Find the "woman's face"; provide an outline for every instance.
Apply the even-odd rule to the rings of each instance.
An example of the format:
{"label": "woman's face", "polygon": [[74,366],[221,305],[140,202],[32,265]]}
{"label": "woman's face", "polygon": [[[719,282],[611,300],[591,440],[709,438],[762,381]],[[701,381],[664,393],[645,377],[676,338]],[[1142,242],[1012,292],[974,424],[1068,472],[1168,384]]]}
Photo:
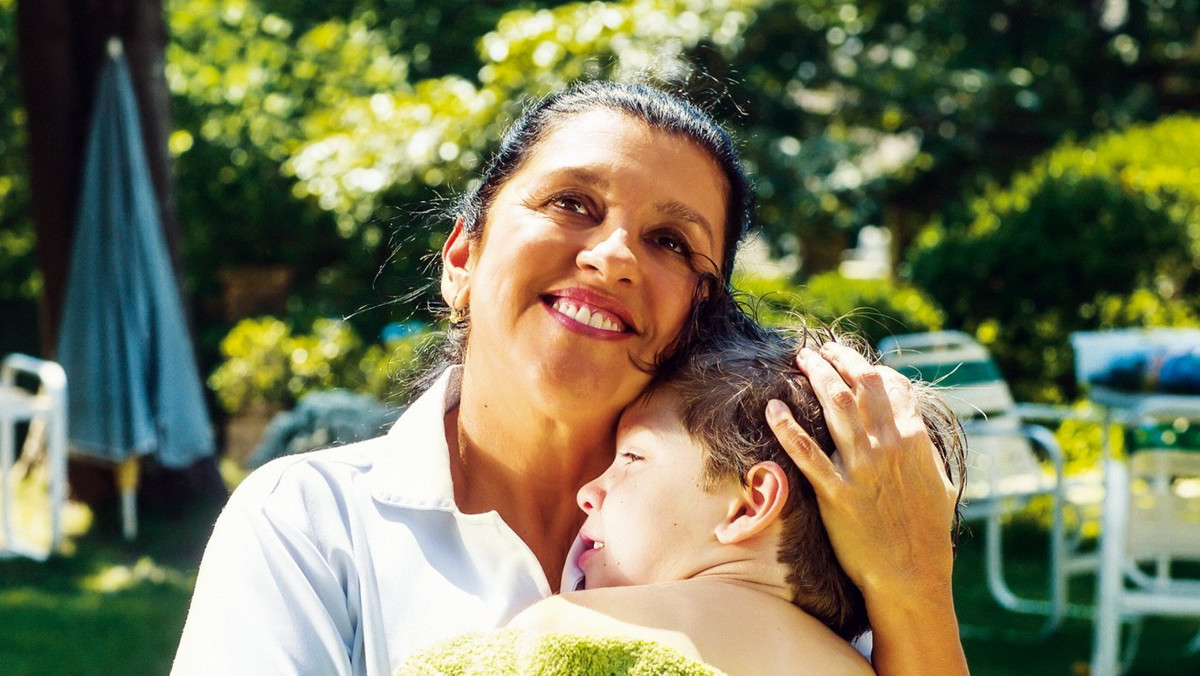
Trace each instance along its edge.
{"label": "woman's face", "polygon": [[544,137],[523,165],[497,193],[488,213],[481,242],[469,242],[457,227],[443,253],[447,276],[442,287],[449,301],[468,299],[472,315],[466,362],[473,378],[490,378],[490,386],[515,393],[544,395],[544,405],[575,413],[612,415],[641,391],[651,377],[635,364],[650,365],[678,336],[689,314],[700,271],[714,272],[723,254],[727,181],[706,153],[689,140],[652,130],[639,120],[611,111],[598,110],[568,117]]}

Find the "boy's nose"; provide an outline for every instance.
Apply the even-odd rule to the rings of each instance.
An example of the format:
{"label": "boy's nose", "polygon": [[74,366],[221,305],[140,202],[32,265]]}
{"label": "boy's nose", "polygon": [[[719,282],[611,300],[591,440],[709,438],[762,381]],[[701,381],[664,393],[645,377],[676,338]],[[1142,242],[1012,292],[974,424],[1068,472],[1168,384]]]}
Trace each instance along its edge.
{"label": "boy's nose", "polygon": [[582,510],[589,515],[594,511],[599,508],[603,498],[603,490],[601,489],[599,479],[594,479],[581,487],[577,493],[577,503]]}

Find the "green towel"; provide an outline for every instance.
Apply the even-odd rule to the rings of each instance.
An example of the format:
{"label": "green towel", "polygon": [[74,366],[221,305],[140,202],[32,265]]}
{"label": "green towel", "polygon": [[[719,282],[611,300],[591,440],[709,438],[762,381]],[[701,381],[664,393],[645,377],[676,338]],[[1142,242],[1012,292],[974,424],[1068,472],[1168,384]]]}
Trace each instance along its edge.
{"label": "green towel", "polygon": [[525,630],[504,629],[492,632],[467,634],[438,643],[411,656],[398,670],[398,676],[467,676],[533,674],[542,675],[610,674],[696,676],[721,676],[722,672],[675,649],[654,641],[637,639],[537,633]]}

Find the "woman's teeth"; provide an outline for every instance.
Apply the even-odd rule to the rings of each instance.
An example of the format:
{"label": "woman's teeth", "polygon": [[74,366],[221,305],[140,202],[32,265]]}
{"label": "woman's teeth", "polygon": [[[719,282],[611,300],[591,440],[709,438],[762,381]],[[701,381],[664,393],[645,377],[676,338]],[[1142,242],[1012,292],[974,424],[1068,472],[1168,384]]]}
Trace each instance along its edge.
{"label": "woman's teeth", "polygon": [[603,549],[604,547],[604,543],[602,542],[597,541],[592,543],[592,549],[595,550]]}
{"label": "woman's teeth", "polygon": [[565,299],[558,299],[553,304],[554,309],[582,324],[606,331],[619,332],[623,330],[621,325],[609,318],[599,311],[593,312],[585,306],[577,306]]}

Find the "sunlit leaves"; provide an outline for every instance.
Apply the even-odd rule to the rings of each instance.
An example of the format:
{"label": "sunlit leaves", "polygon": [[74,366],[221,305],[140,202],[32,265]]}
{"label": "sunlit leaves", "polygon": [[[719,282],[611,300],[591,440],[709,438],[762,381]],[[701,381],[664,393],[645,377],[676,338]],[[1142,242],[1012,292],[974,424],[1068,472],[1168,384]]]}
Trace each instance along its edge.
{"label": "sunlit leaves", "polygon": [[41,291],[41,276],[35,269],[33,252],[35,236],[30,210],[29,181],[24,154],[26,146],[25,112],[18,97],[19,91],[16,64],[15,0],[0,0],[0,301],[12,299],[33,300]]}
{"label": "sunlit leaves", "polygon": [[448,182],[461,185],[498,137],[524,97],[540,95],[584,77],[656,77],[664,81],[683,77],[690,67],[683,52],[705,39],[731,49],[748,21],[755,3],[748,0],[634,0],[614,3],[573,3],[542,10],[516,10],[506,13],[478,43],[480,66],[477,82],[454,76],[417,81],[410,89],[388,88],[309,113],[303,124],[304,142],[285,166],[299,179],[297,195],[315,195],[322,207],[336,213],[342,233],[351,233],[379,207],[378,198],[393,186],[413,182],[436,187]]}
{"label": "sunlit leaves", "polygon": [[966,222],[950,221],[933,227],[912,256],[912,275],[948,312],[954,324],[975,332],[990,346],[1014,385],[1025,396],[1060,396],[1074,387],[1067,336],[1071,331],[1149,325],[1195,325],[1200,305],[1196,301],[1200,247],[1200,118],[1182,115],[1100,136],[1083,143],[1064,141],[1003,187],[994,186],[972,202]]}

